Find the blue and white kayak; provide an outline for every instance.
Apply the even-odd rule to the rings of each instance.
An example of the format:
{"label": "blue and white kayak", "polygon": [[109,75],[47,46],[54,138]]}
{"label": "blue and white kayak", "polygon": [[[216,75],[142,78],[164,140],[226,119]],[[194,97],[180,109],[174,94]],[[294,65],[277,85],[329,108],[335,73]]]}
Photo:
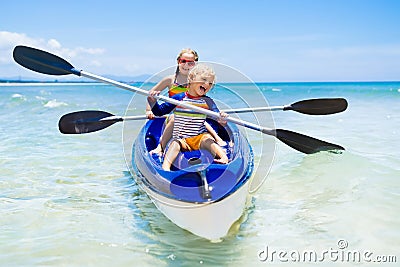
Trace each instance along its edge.
{"label": "blue and white kayak", "polygon": [[133,145],[132,165],[136,175],[136,179],[160,211],[174,223],[180,227],[209,240],[219,240],[227,234],[232,224],[240,218],[245,208],[248,194],[249,181],[253,170],[253,152],[248,140],[241,134],[235,124],[230,123],[225,127],[220,127],[218,134],[228,144],[225,148],[229,159],[229,164],[219,164],[213,162],[213,156],[207,151],[200,150],[180,153],[173,165],[172,171],[165,171],[161,168],[162,160],[157,154],[150,155],[150,151],[158,145],[165,119],[158,118],[146,122]]}
{"label": "blue and white kayak", "polygon": [[[326,151],[331,151],[338,153],[346,149],[341,146],[288,130],[268,128],[232,117],[227,117],[228,126],[220,130],[218,134],[230,144],[228,148],[230,162],[225,165],[214,164],[211,156],[205,151],[185,153],[178,157],[173,171],[169,172],[162,171],[160,161],[149,155],[149,151],[155,147],[160,137],[163,120],[156,120],[147,122],[133,146],[132,164],[136,171],[138,181],[159,209],[177,225],[198,235],[215,241],[226,235],[232,224],[240,217],[243,212],[248,194],[249,183],[253,168],[253,156],[251,147],[246,139],[232,123],[275,137],[289,146],[303,153],[310,154]],[[88,78],[131,91],[146,96],[150,95],[147,90],[128,85],[78,69],[60,57],[45,51],[25,46],[15,46],[13,53],[13,58],[17,63],[26,68],[43,74],[54,75],[66,75],[71,74]],[[117,122],[129,119],[115,116],[106,112],[92,111],[84,111],[64,115],[60,120],[59,125],[60,132],[66,134],[81,134],[101,130]],[[316,99],[300,101],[291,105],[278,107],[242,109],[242,112],[268,110],[290,110],[311,115],[324,115],[337,113],[346,110],[348,103],[344,98],[338,99]],[[213,118],[220,118],[219,114],[213,111],[194,106],[163,96],[156,96],[157,99],[193,110]]]}

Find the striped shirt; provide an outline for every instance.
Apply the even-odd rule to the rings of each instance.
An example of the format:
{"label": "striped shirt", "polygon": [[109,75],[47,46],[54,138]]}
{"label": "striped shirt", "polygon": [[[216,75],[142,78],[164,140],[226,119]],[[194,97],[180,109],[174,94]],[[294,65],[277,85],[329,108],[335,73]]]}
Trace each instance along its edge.
{"label": "striped shirt", "polygon": [[[206,115],[190,110],[180,106],[177,106],[174,112],[175,117],[174,119],[173,138],[177,138],[179,139],[183,138],[192,137],[200,134],[206,132],[206,129],[204,123],[206,119]],[[183,102],[189,104],[206,109],[208,109],[208,106],[205,100],[201,98],[190,98],[187,96],[182,99]]]}
{"label": "striped shirt", "polygon": [[[185,138],[199,135],[200,134],[206,132],[206,129],[204,123],[206,119],[206,115],[185,108],[180,106],[176,106],[172,104],[166,102],[161,104],[156,103],[152,108],[152,112],[157,116],[161,116],[169,113],[174,110],[175,117],[173,133],[173,138]],[[206,96],[194,98],[187,94],[187,92],[175,95],[171,98],[190,104],[203,108],[211,110],[215,112],[220,112],[216,105],[214,101],[210,98]],[[211,119],[207,119],[207,121],[215,130],[218,129],[218,123]]]}

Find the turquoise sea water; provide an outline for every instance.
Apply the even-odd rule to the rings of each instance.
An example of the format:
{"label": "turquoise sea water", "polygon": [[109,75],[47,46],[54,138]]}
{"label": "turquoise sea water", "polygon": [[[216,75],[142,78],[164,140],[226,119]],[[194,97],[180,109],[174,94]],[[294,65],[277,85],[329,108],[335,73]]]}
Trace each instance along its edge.
{"label": "turquoise sea water", "polygon": [[[318,255],[317,262],[298,259],[297,266],[313,265],[346,266],[370,266],[377,256],[396,256],[397,263],[386,263],[390,267],[400,263],[400,141],[400,82],[363,83],[258,83],[259,88],[271,106],[288,104],[304,99],[326,97],[345,97],[349,103],[348,111],[330,116],[309,116],[290,111],[275,111],[265,126],[287,129],[345,146],[346,150],[343,154],[320,153],[312,155],[304,155],[269,137],[264,139],[275,147],[273,162],[261,162],[256,174],[261,180],[268,174],[265,182],[252,197],[251,202],[241,221],[223,242],[211,243],[177,227],[162,215],[135,183],[125,162],[130,143],[126,139],[127,129],[132,129],[131,139],[144,122],[140,121],[120,123],[98,132],[84,135],[62,135],[57,128],[58,119],[64,114],[80,110],[103,110],[118,115],[128,113],[141,114],[144,97],[136,96],[131,104],[132,93],[106,85],[96,84],[38,84],[0,85],[0,212],[0,266],[248,266],[285,265],[296,260],[296,252],[315,251]],[[371,252],[370,258],[354,263],[339,256],[348,251]],[[248,84],[226,84],[231,91],[252,98]],[[216,88],[212,96],[223,104],[230,101],[223,91]],[[254,135],[253,145],[256,152],[261,144]],[[250,102],[256,106],[261,100],[254,97]],[[331,255],[322,253],[336,251],[340,253]],[[256,155],[259,159],[264,160],[263,155]]]}

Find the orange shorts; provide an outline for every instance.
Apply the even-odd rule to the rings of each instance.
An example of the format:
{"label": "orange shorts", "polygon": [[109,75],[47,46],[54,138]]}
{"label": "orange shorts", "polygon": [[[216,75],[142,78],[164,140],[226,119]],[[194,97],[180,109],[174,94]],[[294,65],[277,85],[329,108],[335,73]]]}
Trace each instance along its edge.
{"label": "orange shorts", "polygon": [[203,133],[196,136],[180,139],[178,140],[181,146],[181,150],[183,151],[187,151],[198,150],[200,149],[201,142],[202,142],[204,138],[209,137],[211,138],[211,135],[208,133]]}

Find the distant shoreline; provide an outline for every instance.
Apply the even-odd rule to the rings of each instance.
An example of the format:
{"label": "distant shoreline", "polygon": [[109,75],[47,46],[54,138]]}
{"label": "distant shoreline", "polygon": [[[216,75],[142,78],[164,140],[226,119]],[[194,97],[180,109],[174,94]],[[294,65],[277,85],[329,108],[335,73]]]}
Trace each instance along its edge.
{"label": "distant shoreline", "polygon": [[[105,85],[104,83],[93,81],[35,81],[37,80],[28,81],[4,80],[0,80],[0,86],[22,86],[27,85],[31,86],[46,85],[94,85]],[[122,83],[133,84],[142,84],[145,82],[127,82],[121,81]]]}
{"label": "distant shoreline", "polygon": [[0,87],[3,86],[5,87],[10,86],[10,87],[15,86],[64,86],[89,85],[102,85],[102,83],[92,82],[39,82],[35,81],[37,82],[0,82]]}
{"label": "distant shoreline", "polygon": [[15,83],[22,83],[20,84],[29,83],[43,83],[41,84],[48,83],[54,84],[57,83],[98,83],[100,82],[88,81],[70,81],[66,80],[61,81],[57,80],[42,80],[44,81],[38,80],[21,80],[9,79],[11,80],[0,79],[0,84]]}
{"label": "distant shoreline", "polygon": [[[15,85],[74,85],[81,85],[85,84],[90,85],[99,85],[104,84],[100,82],[90,81],[42,81],[34,80],[0,80],[0,86]],[[255,81],[254,84],[273,84],[271,85],[280,84],[338,84],[343,84],[364,83],[400,83],[400,81],[283,81],[265,82]],[[129,81],[131,82],[123,81],[119,82],[130,84],[141,84],[146,83],[143,81]],[[221,82],[217,84],[247,84],[247,82]]]}
{"label": "distant shoreline", "polygon": [[[78,83],[82,84],[87,83],[91,83],[99,84],[102,82],[90,81],[67,81],[69,80],[63,81],[65,80],[61,81],[56,80],[52,81],[44,80],[46,81],[32,80],[0,80],[0,84],[13,83],[49,83],[54,84],[61,83],[65,84],[66,83]],[[120,81],[120,82],[131,83],[144,83],[141,81],[132,81],[128,82],[124,81]]]}

